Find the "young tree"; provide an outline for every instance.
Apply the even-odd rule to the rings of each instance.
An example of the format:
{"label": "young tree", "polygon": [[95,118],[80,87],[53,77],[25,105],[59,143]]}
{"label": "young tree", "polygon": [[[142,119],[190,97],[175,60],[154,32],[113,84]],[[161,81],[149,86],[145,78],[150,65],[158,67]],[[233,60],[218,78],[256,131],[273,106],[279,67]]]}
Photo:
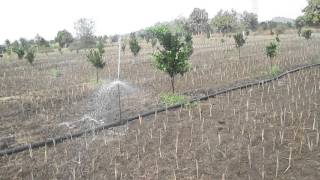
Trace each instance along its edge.
{"label": "young tree", "polygon": [[9,55],[11,55],[11,53],[12,49],[10,40],[6,39],[5,42],[6,53]]}
{"label": "young tree", "polygon": [[185,73],[189,70],[191,65],[188,61],[190,57],[193,52],[192,41],[192,37],[190,33],[184,34],[180,34],[176,32],[172,32],[167,25],[159,25],[149,29],[154,35],[158,40],[162,48],[157,50],[153,55],[154,61],[154,65],[160,70],[166,72],[170,76],[171,80],[172,92],[175,93],[175,76],[179,74],[183,75]]}
{"label": "young tree", "polygon": [[296,18],[295,23],[295,27],[297,28],[297,32],[300,37],[301,35],[302,29],[305,25],[305,20],[303,16],[300,16]]}
{"label": "young tree", "polygon": [[32,66],[35,58],[35,53],[34,49],[31,48],[27,50],[26,54],[25,59],[27,59],[28,63],[29,62]]}
{"label": "young tree", "polygon": [[103,55],[105,52],[104,45],[102,41],[98,41],[97,46],[97,48],[100,54]]}
{"label": "young tree", "polygon": [[85,56],[87,56],[87,60],[96,68],[96,80],[98,84],[99,81],[99,69],[103,69],[106,63],[102,60],[102,54],[100,54],[99,50],[97,50],[91,49],[87,55]]}
{"label": "young tree", "polygon": [[18,45],[18,46],[13,48],[12,51],[17,54],[18,58],[21,59],[22,59],[25,54],[24,48],[20,45]]}
{"label": "young tree", "polygon": [[66,30],[60,30],[62,31],[58,31],[57,36],[55,38],[55,42],[57,42],[58,43],[60,48],[68,47],[73,41],[73,37],[71,33]]}
{"label": "young tree", "polygon": [[233,31],[239,26],[237,15],[237,12],[233,10],[231,12],[227,11],[220,10],[217,15],[213,18],[212,17],[211,24],[212,28],[217,30],[219,33],[223,33],[223,35],[224,35]]}
{"label": "young tree", "polygon": [[236,48],[238,49],[239,57],[239,61],[241,58],[241,48],[246,42],[242,33],[238,33],[233,36],[235,42]]}
{"label": "young tree", "polygon": [[132,52],[135,57],[137,56],[141,48],[141,46],[140,46],[136,37],[135,33],[131,33],[130,36],[129,44],[131,52]]}
{"label": "young tree", "polygon": [[308,30],[304,30],[302,33],[302,36],[306,39],[308,40],[311,39],[312,31],[311,29],[306,29]]}
{"label": "young tree", "polygon": [[266,46],[266,54],[270,61],[270,70],[272,70],[272,66],[273,66],[272,62],[273,58],[277,55],[278,45],[277,43],[273,42],[270,43],[270,44]]}
{"label": "young tree", "polygon": [[126,42],[124,42],[126,41],[122,42],[121,47],[122,52],[125,54],[126,46]]}

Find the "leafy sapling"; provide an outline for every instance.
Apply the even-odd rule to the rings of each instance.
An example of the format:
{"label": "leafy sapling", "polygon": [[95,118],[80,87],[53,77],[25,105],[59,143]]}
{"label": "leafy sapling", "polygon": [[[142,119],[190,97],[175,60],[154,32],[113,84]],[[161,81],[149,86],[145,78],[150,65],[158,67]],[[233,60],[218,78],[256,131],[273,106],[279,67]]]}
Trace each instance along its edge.
{"label": "leafy sapling", "polygon": [[96,80],[98,84],[99,81],[99,69],[103,69],[106,64],[102,59],[102,54],[98,51],[100,50],[97,50],[91,49],[87,55],[85,56],[87,56],[87,60],[96,68]]}
{"label": "leafy sapling", "polygon": [[157,50],[157,51],[153,53],[154,63],[155,67],[162,71],[166,72],[170,77],[171,81],[172,93],[176,92],[175,91],[175,76],[179,74],[182,75],[190,70],[191,66],[189,62],[190,57],[193,52],[192,41],[192,37],[190,33],[182,33],[172,32],[167,25],[159,25],[148,30],[158,39],[159,43],[162,47]]}
{"label": "leafy sapling", "polygon": [[[141,46],[140,46],[136,36],[135,33],[131,33],[130,36],[129,44],[131,52],[132,52],[135,58],[136,58],[136,57],[141,49]],[[135,59],[133,62],[135,63]]]}
{"label": "leafy sapling", "polygon": [[246,41],[242,33],[238,33],[233,36],[235,42],[236,48],[238,49],[239,57],[239,61],[241,58],[241,48],[246,42]]}
{"label": "leafy sapling", "polygon": [[274,42],[271,42],[270,44],[266,46],[266,54],[270,61],[270,69],[272,72],[272,65],[273,67],[272,60],[276,57],[278,49],[278,44]]}

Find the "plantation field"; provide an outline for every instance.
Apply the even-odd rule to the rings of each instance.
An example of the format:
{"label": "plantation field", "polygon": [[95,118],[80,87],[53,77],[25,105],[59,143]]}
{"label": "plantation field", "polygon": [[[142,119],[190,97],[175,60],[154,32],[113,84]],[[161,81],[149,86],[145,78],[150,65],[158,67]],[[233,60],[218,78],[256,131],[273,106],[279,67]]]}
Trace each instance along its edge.
{"label": "plantation field", "polygon": [[[320,171],[319,140],[319,95],[320,87],[319,80],[320,72],[319,68],[302,71],[270,84],[235,92],[190,105],[179,110],[161,113],[129,124],[128,133],[125,126],[65,142],[54,147],[48,147],[0,158],[0,173],[2,179],[18,179],[22,177],[41,179],[53,178],[60,179],[104,179],[110,177],[117,179],[191,179],[199,178],[206,179],[249,179],[261,179],[262,174],[267,179],[289,179],[293,176],[297,179],[317,179]],[[38,54],[33,67],[23,60],[18,60],[14,57],[6,57],[0,60],[0,139],[9,139],[7,144],[1,144],[0,149],[31,143],[96,127],[102,123],[86,117],[95,113],[97,105],[103,104],[107,112],[98,115],[105,124],[113,123],[119,120],[117,99],[107,96],[97,102],[97,94],[104,93],[109,83],[117,78],[118,46],[114,44],[106,47],[106,67],[99,73],[103,82],[95,83],[95,69],[87,62],[84,49],[78,53],[65,50],[62,55],[55,51],[47,54]],[[213,37],[209,40],[202,37],[194,37],[194,52],[191,58],[192,70],[184,75],[176,77],[176,91],[190,99],[203,96],[228,86],[259,79],[271,77],[269,60],[265,54],[265,48],[274,38],[273,36],[249,36],[246,44],[241,50],[240,60],[232,38]],[[139,56],[135,58],[128,49],[121,56],[121,80],[125,82],[128,89],[122,89],[121,105],[122,119],[138,115],[165,105],[160,102],[160,94],[171,91],[170,77],[152,67],[151,55],[153,51],[151,45],[144,43]],[[280,36],[280,51],[274,62],[282,71],[305,64],[320,63],[320,39],[316,38],[306,40],[290,34]],[[286,170],[290,159],[291,166]]]}
{"label": "plantation field", "polygon": [[44,147],[36,150],[32,150],[9,156],[0,158],[0,171],[3,179],[46,179],[50,178],[55,179],[283,179],[316,180],[320,175],[319,116],[320,68],[314,68],[288,75],[282,79],[266,84],[232,92],[173,111],[169,111],[150,116],[129,124],[127,133],[123,134],[122,130],[106,131],[81,137],[52,147]]}

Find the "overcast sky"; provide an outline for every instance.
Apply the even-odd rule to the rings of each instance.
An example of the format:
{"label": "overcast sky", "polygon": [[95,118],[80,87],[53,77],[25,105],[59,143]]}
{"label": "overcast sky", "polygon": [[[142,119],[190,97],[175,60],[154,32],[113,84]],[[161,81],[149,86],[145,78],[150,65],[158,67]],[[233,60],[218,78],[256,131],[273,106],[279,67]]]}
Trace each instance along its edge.
{"label": "overcast sky", "polygon": [[1,7],[0,14],[1,18],[0,25],[0,45],[7,39],[14,40],[23,37],[29,39],[34,38],[37,33],[47,39],[53,39],[59,30],[66,29],[74,34],[74,30],[73,25],[76,20],[83,17],[93,19],[96,23],[96,34],[101,35],[120,34],[138,30],[144,27],[149,26],[157,22],[168,21],[180,16],[188,17],[195,7],[206,9],[209,14],[209,18],[213,17],[220,9],[234,9],[240,12],[246,10],[250,12],[257,7],[257,11],[260,21],[268,20],[276,16],[280,16],[294,18],[302,14],[301,9],[305,7],[307,3],[306,0],[257,0],[257,6],[252,5],[254,0],[158,0],[1,0]]}

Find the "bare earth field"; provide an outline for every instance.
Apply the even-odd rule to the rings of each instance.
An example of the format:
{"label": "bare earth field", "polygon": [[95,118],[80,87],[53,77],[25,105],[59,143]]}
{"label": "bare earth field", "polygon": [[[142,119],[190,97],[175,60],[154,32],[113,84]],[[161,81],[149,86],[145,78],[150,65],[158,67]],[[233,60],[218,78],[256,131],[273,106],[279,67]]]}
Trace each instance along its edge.
{"label": "bare earth field", "polygon": [[[121,127],[96,134],[92,134],[51,147],[46,147],[0,158],[0,169],[1,179],[264,179],[280,179],[315,180],[320,177],[319,116],[320,92],[320,68],[314,68],[296,73],[278,81],[249,89],[238,91],[187,106],[175,111],[168,111],[128,124],[128,127]],[[46,55],[38,55],[34,67],[15,59],[0,61],[0,137],[14,136],[14,142],[11,146],[33,142],[81,130],[95,126],[92,122],[78,122],[79,119],[93,111],[91,104],[94,99],[92,95],[102,87],[116,78],[117,46],[109,46],[107,50],[107,67],[99,74],[104,80],[103,84],[94,84],[94,70],[84,58],[84,53],[66,52],[62,55],[54,53]],[[265,45],[272,40],[272,36],[251,36],[242,51],[242,56],[240,62],[232,40],[227,38],[225,43],[220,42],[221,36],[208,40],[196,36],[194,44],[195,48],[192,58],[193,70],[184,76],[177,77],[176,91],[193,98],[229,85],[246,81],[268,77],[269,62],[264,53]],[[162,106],[159,102],[159,93],[171,91],[167,75],[155,70],[151,63],[152,48],[145,44],[143,50],[134,63],[130,51],[125,52],[121,68],[121,78],[135,90],[133,94],[122,97],[123,118]],[[282,70],[304,64],[319,62],[320,39],[305,40],[292,35],[284,35],[281,39],[280,53],[274,61]],[[115,101],[109,108],[110,114],[102,120],[106,123],[117,121]],[[72,127],[64,125],[71,122],[75,122]]]}

